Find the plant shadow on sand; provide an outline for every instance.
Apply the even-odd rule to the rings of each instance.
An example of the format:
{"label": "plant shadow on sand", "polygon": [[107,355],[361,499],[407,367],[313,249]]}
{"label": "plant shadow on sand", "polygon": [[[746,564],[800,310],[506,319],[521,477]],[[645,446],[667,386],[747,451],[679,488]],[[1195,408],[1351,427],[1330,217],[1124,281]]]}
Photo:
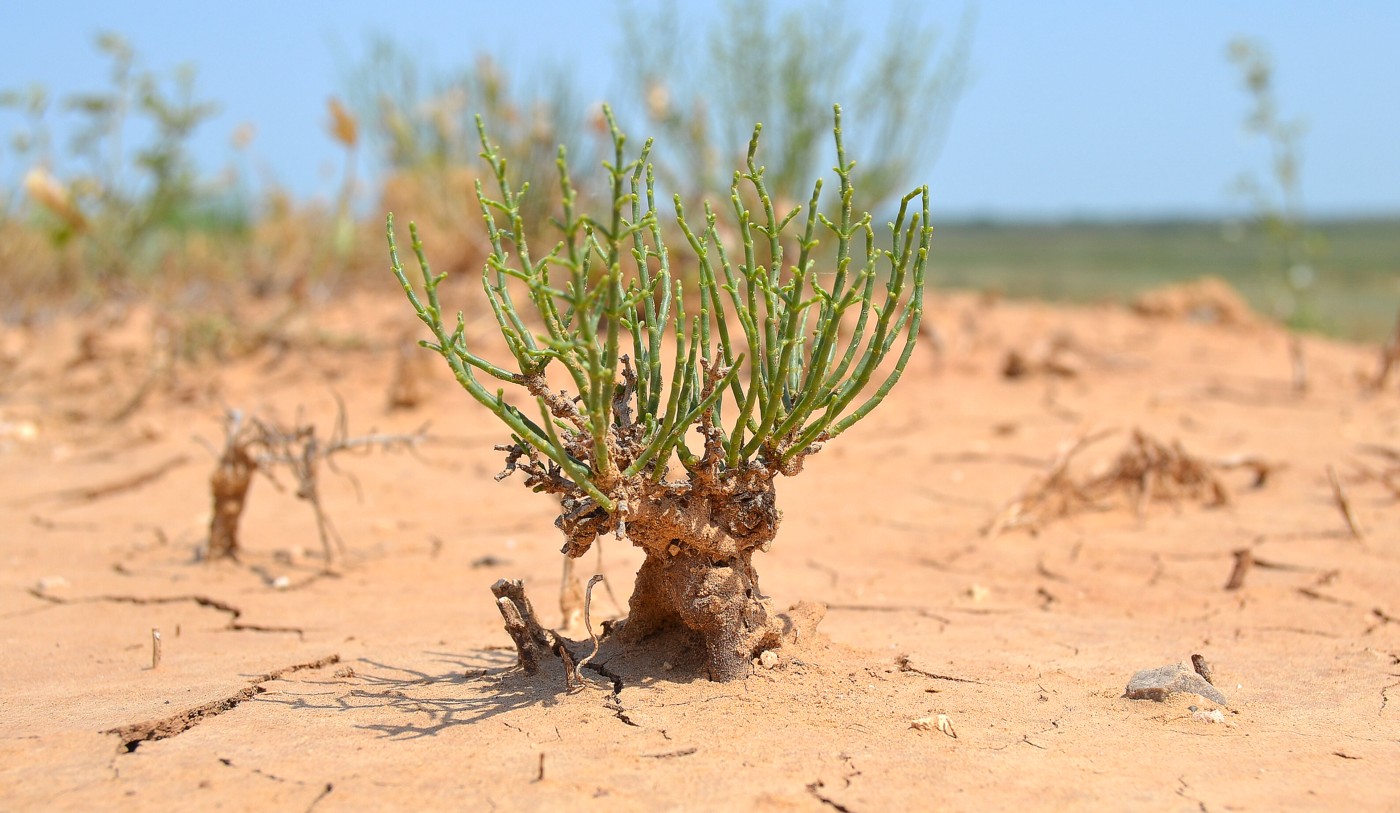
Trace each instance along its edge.
{"label": "plant shadow on sand", "polygon": [[394,711],[411,718],[404,723],[364,722],[354,726],[392,740],[433,737],[452,727],[473,724],[534,707],[551,708],[577,696],[609,714],[622,710],[618,698],[624,687],[645,689],[661,682],[678,684],[704,681],[702,652],[684,635],[664,635],[663,650],[671,652],[675,665],[644,652],[623,652],[606,640],[596,660],[583,669],[583,687],[570,687],[561,664],[552,658],[533,676],[520,669],[515,652],[509,648],[476,650],[463,654],[428,651],[423,653],[448,667],[440,671],[412,668],[361,658],[333,679],[302,682],[304,686],[319,686],[327,688],[271,693],[256,698],[256,702],[281,704],[291,709],[347,712],[381,719],[379,711]]}
{"label": "plant shadow on sand", "polygon": [[[392,710],[414,719],[403,724],[361,723],[355,728],[377,732],[383,737],[393,739],[412,739],[435,736],[448,728],[475,723],[530,706],[555,706],[568,691],[560,674],[544,670],[530,677],[517,667],[514,651],[486,649],[464,654],[425,652],[440,663],[451,665],[441,671],[410,668],[363,658],[352,663],[353,674],[317,683],[334,689],[293,694],[288,692],[258,698],[259,702],[279,703],[292,709],[335,710],[353,713]],[[347,683],[354,685],[348,692],[342,689]]]}

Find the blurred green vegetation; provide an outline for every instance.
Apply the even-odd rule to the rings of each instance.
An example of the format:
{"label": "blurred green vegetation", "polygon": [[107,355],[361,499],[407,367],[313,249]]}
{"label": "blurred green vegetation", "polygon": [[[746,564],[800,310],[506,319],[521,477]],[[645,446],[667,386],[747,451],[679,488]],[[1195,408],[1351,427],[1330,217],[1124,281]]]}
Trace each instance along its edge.
{"label": "blurred green vegetation", "polygon": [[[325,201],[297,200],[269,179],[255,192],[248,177],[250,125],[231,133],[229,162],[216,170],[196,165],[188,144],[217,108],[198,94],[193,67],[157,75],[119,35],[103,34],[95,44],[110,66],[93,91],[55,100],[41,84],[0,88],[0,102],[15,123],[0,142],[0,320],[26,319],[46,311],[144,297],[187,317],[191,346],[240,346],[200,337],[217,323],[221,335],[238,329],[234,314],[242,296],[266,300],[287,311],[328,299],[345,285],[384,285],[381,216],[389,210],[418,223],[441,271],[479,273],[487,250],[474,184],[490,172],[480,158],[474,115],[487,120],[514,175],[530,181],[526,222],[545,223],[558,214],[556,151],[563,143],[574,167],[596,167],[607,157],[600,106],[582,96],[562,67],[513,78],[488,54],[474,55],[466,66],[439,71],[389,39],[372,40],[344,72],[340,99],[329,98],[325,137],[344,151],[345,171]],[[938,39],[913,5],[883,37],[864,42],[850,34],[854,6],[833,0],[801,15],[779,15],[768,2],[729,5],[729,19],[742,15],[749,25],[687,29],[680,4],[620,5],[631,83],[617,110],[630,129],[683,149],[657,155],[663,195],[728,204],[729,183],[754,120],[764,121],[769,183],[784,203],[805,202],[811,189],[786,188],[784,178],[811,178],[834,160],[810,134],[825,132],[832,100],[845,101],[851,150],[872,157],[856,168],[857,182],[875,198],[916,183],[933,159],[964,86],[973,19]],[[1377,339],[1390,329],[1400,294],[1400,220],[1306,222],[1287,196],[1296,166],[1295,130],[1255,109],[1250,118],[1275,127],[1276,195],[1255,182],[1256,217],[1225,228],[1219,222],[1007,223],[935,220],[931,285],[996,290],[1008,295],[1067,300],[1126,298],[1145,289],[1210,274],[1229,280],[1263,313],[1301,327],[1359,339]],[[580,204],[606,197],[605,172],[578,172]],[[1245,62],[1256,106],[1274,110],[1256,63]],[[365,151],[379,171],[369,183],[354,172]],[[1302,258],[1315,269],[1304,292],[1292,270]],[[53,136],[60,116],[74,138],[61,143]],[[696,47],[676,47],[682,31]]]}
{"label": "blurred green vegetation", "polygon": [[[1211,275],[1221,277],[1237,288],[1260,313],[1277,318],[1295,314],[1294,290],[1273,261],[1272,244],[1267,235],[1238,225],[1211,220],[1037,223],[938,220],[935,216],[936,231],[932,253],[930,283],[937,288],[970,288],[995,291],[1013,297],[1068,301],[1127,300],[1143,290]],[[1378,340],[1392,328],[1400,295],[1400,218],[1317,221],[1310,227],[1326,241],[1328,250],[1309,293],[1311,320],[1298,327],[1357,340]]]}

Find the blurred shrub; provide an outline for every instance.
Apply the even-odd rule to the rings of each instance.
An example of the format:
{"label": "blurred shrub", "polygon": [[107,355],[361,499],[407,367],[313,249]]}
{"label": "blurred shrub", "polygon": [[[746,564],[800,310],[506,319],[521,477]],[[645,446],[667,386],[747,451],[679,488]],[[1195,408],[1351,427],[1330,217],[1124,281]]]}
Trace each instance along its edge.
{"label": "blurred shrub", "polygon": [[1326,249],[1322,236],[1309,227],[1304,207],[1299,176],[1302,162],[1300,144],[1305,127],[1301,119],[1282,118],[1274,91],[1274,72],[1271,58],[1263,45],[1240,37],[1230,43],[1226,56],[1239,70],[1251,104],[1243,122],[1245,133],[1264,142],[1269,158],[1267,175],[1249,171],[1241,174],[1235,184],[1236,192],[1248,200],[1253,210],[1253,219],[1265,237],[1269,247],[1266,267],[1271,274],[1280,274],[1286,289],[1276,298],[1275,315],[1295,327],[1315,327],[1319,319],[1310,292],[1316,282],[1318,257]]}
{"label": "blurred shrub", "polygon": [[561,143],[571,151],[582,151],[588,141],[581,129],[586,114],[571,80],[560,71],[524,85],[514,84],[490,55],[480,54],[471,67],[439,73],[389,38],[372,39],[364,56],[348,70],[344,81],[351,106],[368,125],[366,134],[383,175],[378,210],[399,212],[417,221],[425,240],[433,242],[443,270],[478,270],[485,255],[475,185],[486,169],[477,156],[481,148],[473,117],[479,114],[499,125],[493,135],[500,139],[500,153],[532,190],[521,203],[527,222],[544,224],[559,216],[557,150]]}
{"label": "blurred shrub", "polygon": [[61,111],[78,118],[67,150],[69,171],[61,167],[47,124],[48,94],[39,86],[1,96],[0,104],[23,109],[29,122],[27,129],[15,134],[10,143],[15,153],[30,164],[23,187],[37,207],[37,222],[54,244],[80,243],[84,270],[99,280],[121,279],[167,248],[169,235],[190,231],[240,231],[247,227],[247,210],[220,189],[200,182],[187,143],[196,129],[217,112],[217,105],[195,98],[193,67],[183,66],[167,79],[143,68],[128,42],[111,33],[99,35],[95,46],[110,62],[107,88],[64,98]]}
{"label": "blurred shrub", "polygon": [[[913,3],[896,12],[884,37],[867,44],[857,35],[853,9],[839,0],[779,13],[768,0],[729,1],[707,29],[683,20],[678,3],[640,7],[621,2],[623,104],[614,106],[635,130],[657,135],[658,190],[665,198],[677,193],[691,207],[706,199],[728,206],[733,167],[742,165],[755,121],[764,123],[766,180],[780,208],[810,199],[810,179],[831,167],[829,128],[831,104],[841,102],[855,124],[846,137],[874,159],[857,164],[853,177],[876,207],[891,203],[936,156],[966,79],[973,18],[965,13],[957,34],[945,42]],[[440,73],[391,39],[377,38],[345,75],[346,95],[363,121],[385,175],[379,208],[416,220],[443,271],[480,270],[484,244],[474,186],[487,168],[476,158],[481,148],[473,122],[476,115],[493,122],[493,137],[512,174],[529,184],[521,205],[524,223],[546,225],[559,218],[556,145],[562,144],[576,166],[605,161],[607,131],[598,102],[586,107],[569,75],[558,71],[526,83],[512,82],[492,56],[480,55],[471,67]],[[609,189],[578,188],[580,201],[606,199]],[[558,238],[553,232],[535,236],[548,245]]]}
{"label": "blurred shrub", "polygon": [[631,86],[628,98],[645,101],[641,111],[666,147],[653,155],[661,182],[688,202],[728,199],[732,168],[742,163],[754,121],[764,124],[766,180],[777,202],[788,204],[805,201],[811,194],[810,179],[825,174],[832,163],[828,134],[831,105],[839,102],[847,112],[847,144],[870,158],[856,165],[852,181],[869,197],[872,212],[893,201],[936,156],[966,81],[973,17],[965,11],[957,34],[949,40],[924,19],[922,4],[907,4],[893,11],[885,36],[874,43],[861,41],[854,11],[842,0],[805,4],[779,13],[770,0],[728,0],[707,30],[692,24],[675,1],[623,9],[624,51],[630,59],[622,75]]}

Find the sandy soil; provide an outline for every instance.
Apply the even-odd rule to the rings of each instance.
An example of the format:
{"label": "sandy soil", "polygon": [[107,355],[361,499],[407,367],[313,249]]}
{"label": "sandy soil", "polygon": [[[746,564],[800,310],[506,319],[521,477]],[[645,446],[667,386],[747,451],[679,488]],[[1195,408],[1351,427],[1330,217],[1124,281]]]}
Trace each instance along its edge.
{"label": "sandy soil", "polygon": [[[1374,371],[1376,350],[1307,338],[1308,393],[1291,392],[1286,335],[1272,328],[1147,318],[1113,306],[1064,309],[942,296],[933,315],[943,352],[928,346],[882,409],[778,486],[785,522],[773,551],[755,561],[776,603],[826,602],[822,638],[780,666],[725,685],[699,679],[691,652],[662,651],[612,658],[620,692],[599,677],[570,692],[557,668],[521,674],[488,589],[498,577],[522,578],[551,624],[562,564],[552,504],[513,481],[494,482],[505,432],[436,368],[419,409],[385,409],[407,310],[394,294],[353,299],[283,328],[292,338],[220,367],[152,366],[150,317],[137,312],[88,338],[77,320],[4,333],[0,363],[0,806],[7,810],[844,810],[1400,810],[1400,501],[1375,474],[1400,463],[1369,447],[1400,448],[1400,393],[1367,394],[1357,377]],[[324,504],[346,544],[335,574],[325,576],[313,513],[286,476],[253,481],[238,565],[195,562],[209,525],[209,484],[224,406],[332,426],[338,392],[353,431],[408,432],[432,420],[420,452],[346,455],[320,480]],[[1131,495],[1033,527],[983,534],[998,512],[1038,480],[1067,441],[1114,429],[1075,454],[1067,473],[1085,479],[1113,462],[1135,428],[1211,463],[1253,455],[1271,468],[1262,487],[1248,468],[1218,468],[1230,502],[1152,500],[1135,513]],[[1135,671],[1183,661],[1204,654],[1229,706],[1182,694],[1161,703],[1122,696]],[[640,556],[618,541],[605,544],[601,566],[624,603]],[[1334,466],[1361,535],[1347,529],[1326,468]],[[1237,589],[1225,589],[1242,549],[1254,560]],[[1027,362],[1015,380],[1002,375],[1010,349]],[[600,589],[593,620],[621,612]],[[152,669],[152,628],[162,631],[162,663]]]}

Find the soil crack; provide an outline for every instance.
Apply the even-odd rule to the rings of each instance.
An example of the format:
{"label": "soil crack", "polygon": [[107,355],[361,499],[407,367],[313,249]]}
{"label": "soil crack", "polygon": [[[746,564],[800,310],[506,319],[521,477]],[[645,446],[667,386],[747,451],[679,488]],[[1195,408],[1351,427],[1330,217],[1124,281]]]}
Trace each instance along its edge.
{"label": "soil crack", "polygon": [[230,618],[226,629],[230,631],[249,632],[284,633],[295,634],[304,639],[304,632],[300,627],[262,625],[244,623],[237,620],[244,614],[241,609],[225,602],[202,595],[190,595],[154,597],[119,595],[104,595],[81,597],[68,599],[49,594],[38,588],[30,587],[27,592],[40,600],[59,605],[106,602],[137,605],[155,605],[188,602],[229,614]]}
{"label": "soil crack", "polygon": [[912,666],[909,655],[901,655],[897,660],[897,664],[901,671],[915,673],[929,678],[954,682],[983,685],[981,681],[936,673],[931,672]]}
{"label": "soil crack", "polygon": [[807,785],[807,790],[822,803],[842,813],[855,813],[851,809],[823,794],[821,790],[825,785],[821,779]]}
{"label": "soil crack", "polygon": [[608,700],[604,702],[605,707],[613,711],[618,719],[628,726],[637,727],[642,727],[630,718],[620,699],[620,694],[624,687],[622,676],[608,669],[606,663],[589,663],[584,664],[584,668],[594,672],[609,680],[612,685],[612,691]]}
{"label": "soil crack", "polygon": [[196,707],[168,717],[119,727],[101,732],[116,735],[121,739],[122,750],[129,753],[135,751],[141,743],[174,737],[198,725],[207,719],[225,713],[242,703],[267,691],[263,684],[280,679],[289,674],[305,670],[318,669],[340,662],[340,655],[334,654],[317,660],[285,667],[258,677],[237,693]]}

